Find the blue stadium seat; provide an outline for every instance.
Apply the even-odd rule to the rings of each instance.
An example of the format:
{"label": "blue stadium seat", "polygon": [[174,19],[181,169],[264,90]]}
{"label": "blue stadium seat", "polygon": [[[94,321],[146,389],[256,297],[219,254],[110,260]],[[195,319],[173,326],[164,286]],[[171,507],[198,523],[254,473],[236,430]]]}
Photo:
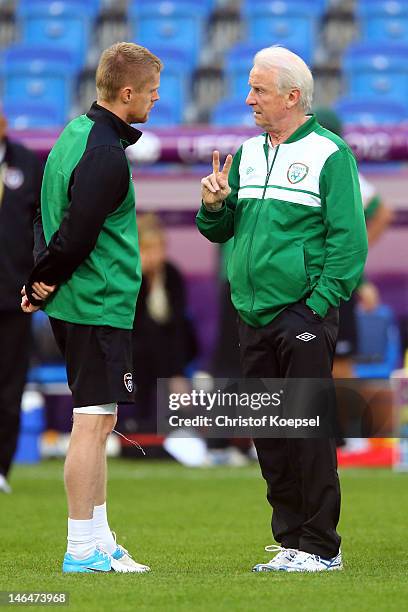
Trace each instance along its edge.
{"label": "blue stadium seat", "polygon": [[154,127],[169,127],[180,124],[181,120],[180,114],[178,109],[172,104],[160,99],[155,105],[149,116],[148,124],[147,128]]}
{"label": "blue stadium seat", "polygon": [[76,75],[72,55],[69,51],[52,47],[37,47],[29,45],[16,45],[6,50],[2,57],[1,72],[4,82],[4,90],[3,99],[5,104],[11,105],[17,102],[21,103],[29,101],[37,104],[53,105],[58,111],[58,118],[61,123],[65,122],[71,106],[74,79]]}
{"label": "blue stadium seat", "polygon": [[361,378],[389,378],[390,374],[399,366],[401,358],[401,346],[399,330],[391,308],[385,305],[381,305],[372,312],[365,312],[357,308],[358,350],[358,363],[355,364],[354,369],[357,376]]}
{"label": "blue stadium seat", "polygon": [[45,364],[44,365],[38,366],[33,367],[29,370],[27,378],[27,382],[37,383],[38,384],[63,383],[67,383],[67,378],[66,369],[64,365]]}
{"label": "blue stadium seat", "polygon": [[372,43],[360,43],[349,47],[344,57],[343,66],[345,76],[348,83],[348,95],[375,98],[382,100],[399,101],[408,107],[408,45],[396,45]]}
{"label": "blue stadium seat", "polygon": [[[329,0],[312,0],[313,6],[313,10],[315,10],[320,17],[324,14],[328,7]],[[248,6],[259,4],[265,4],[267,0],[245,0],[241,6],[243,11],[246,11]],[[298,4],[300,0],[280,0],[280,2],[287,5]],[[275,0],[275,5],[278,0]]]}
{"label": "blue stadium seat", "polygon": [[[261,41],[254,43],[240,43],[231,48],[227,55],[225,67],[225,72],[228,82],[229,92],[232,97],[240,98],[247,95],[249,91],[248,79],[250,71],[253,66],[253,60],[254,56],[261,48],[271,46],[271,40],[263,42]],[[288,45],[289,49],[303,58],[308,51],[302,46],[302,41],[298,45]]]}
{"label": "blue stadium seat", "polygon": [[244,97],[240,98],[230,98],[219,102],[213,109],[211,116],[211,124],[218,126],[256,126],[253,118],[251,109],[245,103]]}
{"label": "blue stadium seat", "polygon": [[50,10],[57,12],[59,11],[59,4],[63,3],[71,5],[75,8],[79,6],[80,11],[87,10],[91,16],[96,17],[100,11],[102,0],[81,0],[20,0],[16,8],[17,17],[23,15],[30,11],[31,7],[36,4],[42,4],[53,5]]}
{"label": "blue stadium seat", "polygon": [[160,98],[173,109],[173,118],[176,124],[182,123],[187,97],[187,88],[186,75],[177,71],[178,70],[168,68],[161,76],[160,92]]}
{"label": "blue stadium seat", "polygon": [[319,15],[319,6],[304,0],[289,2],[279,1],[248,3],[244,14],[248,32],[249,42],[268,41],[268,46],[275,44],[280,44],[289,48],[302,46],[303,52],[303,59],[308,63],[312,62],[316,41],[317,24]]}
{"label": "blue stadium seat", "polygon": [[[161,74],[159,91],[160,99],[157,108],[163,103],[163,106],[168,105],[172,110],[173,123],[178,124],[182,122],[183,114],[188,97],[188,93],[191,76],[191,59],[188,52],[184,49],[176,49],[166,45],[154,44],[149,49],[158,56],[164,62],[164,69]],[[152,121],[155,121],[154,116],[156,107],[151,115]]]}
{"label": "blue stadium seat", "polygon": [[29,102],[21,102],[13,100],[7,100],[3,106],[3,109],[6,116],[9,127],[16,130],[47,128],[57,128],[62,127],[63,123],[61,121],[58,105],[42,104],[37,104]]}
{"label": "blue stadium seat", "polygon": [[[171,45],[166,45],[168,43],[158,42],[153,45],[151,45],[150,50],[160,58],[164,64],[165,70],[168,68],[182,70],[189,70],[191,63],[191,57],[187,49],[183,48],[176,48]],[[163,75],[164,71],[161,75]]]}
{"label": "blue stadium seat", "polygon": [[[32,382],[40,385],[54,383],[67,383],[66,369],[62,362],[62,357],[57,348],[56,343],[52,340],[49,346],[49,341],[52,337],[52,333],[47,315],[43,310],[39,310],[32,315],[34,345],[36,349],[41,346],[39,354],[36,354],[36,359],[40,364],[30,368],[28,375],[28,382]],[[47,350],[43,350],[46,345]],[[50,345],[52,348],[50,352]]]}
{"label": "blue stadium seat", "polygon": [[174,49],[188,51],[191,66],[196,64],[202,45],[203,24],[205,15],[205,8],[200,4],[184,1],[180,2],[170,1],[133,4],[130,8],[129,13],[133,29],[133,36],[136,42],[150,49],[158,45],[165,45]]}
{"label": "blue stadium seat", "polygon": [[[155,4],[155,5],[169,3],[164,0],[131,0],[130,5],[132,12],[137,15],[138,13],[138,9],[144,5],[148,5]],[[199,10],[204,10],[205,15],[209,15],[214,8],[216,4],[217,0],[200,0],[200,5]],[[193,0],[170,0],[171,4],[176,4],[179,6],[182,4],[188,4],[191,6],[197,7],[197,3]],[[169,9],[163,8],[164,12]],[[321,1],[326,1],[324,0],[318,0]]]}
{"label": "blue stadium seat", "polygon": [[408,2],[399,0],[371,0],[370,2],[364,1],[357,4],[357,14],[360,24],[363,38],[368,41],[408,43]]}
{"label": "blue stadium seat", "polygon": [[40,45],[49,44],[61,49],[67,49],[71,51],[77,68],[81,67],[85,61],[90,39],[91,17],[85,3],[73,2],[49,2],[41,1],[29,3],[19,12],[19,22],[22,33],[22,39],[25,44]]}
{"label": "blue stadium seat", "polygon": [[408,112],[406,107],[399,102],[394,102],[389,100],[385,101],[367,98],[344,98],[340,99],[335,103],[334,108],[341,118],[344,123],[357,124],[364,126],[381,125],[397,125],[408,121]]}

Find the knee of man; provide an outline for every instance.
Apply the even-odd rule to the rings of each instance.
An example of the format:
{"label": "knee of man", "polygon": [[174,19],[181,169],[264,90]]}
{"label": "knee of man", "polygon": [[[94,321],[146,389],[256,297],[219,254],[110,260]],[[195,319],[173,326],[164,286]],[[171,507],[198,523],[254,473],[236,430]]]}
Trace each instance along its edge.
{"label": "knee of man", "polygon": [[110,434],[115,426],[117,418],[116,415],[98,415],[74,414],[74,425],[73,430],[79,434],[82,432],[88,435],[90,434],[103,439],[107,438]]}
{"label": "knee of man", "polygon": [[102,420],[103,418],[103,422],[101,424],[101,432],[104,437],[108,437],[112,432],[116,424],[117,419],[116,415],[103,415]]}

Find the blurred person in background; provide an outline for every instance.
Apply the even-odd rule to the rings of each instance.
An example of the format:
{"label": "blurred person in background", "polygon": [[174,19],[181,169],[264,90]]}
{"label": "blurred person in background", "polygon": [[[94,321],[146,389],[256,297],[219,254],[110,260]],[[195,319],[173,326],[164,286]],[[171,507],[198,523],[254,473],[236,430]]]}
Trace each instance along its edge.
{"label": "blurred person in background", "polygon": [[[198,230],[212,242],[224,243],[234,236],[234,247],[228,270],[233,303],[239,314],[238,320],[242,371],[245,378],[285,378],[330,379],[338,328],[338,306],[341,299],[348,299],[361,277],[367,253],[367,238],[356,163],[351,150],[341,138],[321,127],[310,112],[313,92],[313,78],[307,66],[299,56],[282,47],[270,47],[257,53],[249,77],[250,91],[245,102],[252,108],[256,125],[266,130],[263,134],[245,141],[233,158],[229,154],[221,171],[218,151],[213,152],[213,172],[202,180],[202,205],[197,216]],[[253,571],[321,572],[342,569],[341,539],[337,531],[340,509],[340,489],[334,438],[258,438],[254,440],[263,477],[267,483],[267,498],[273,509],[272,533],[279,545],[271,547],[277,554],[270,562],[255,565]]]}
{"label": "blurred person in background", "polygon": [[150,213],[138,217],[139,240],[142,270],[142,282],[139,294],[133,328],[133,347],[134,373],[136,388],[136,410],[138,431],[156,432],[156,386],[158,378],[169,378],[170,392],[177,393],[189,392],[190,388],[185,377],[187,365],[197,356],[198,350],[196,334],[191,322],[187,315],[186,289],[184,279],[177,267],[167,260],[165,230],[158,216]]}
{"label": "blurred person in background", "polygon": [[21,401],[29,363],[31,320],[22,313],[20,306],[20,291],[33,265],[33,223],[35,212],[39,205],[42,173],[41,163],[35,154],[21,145],[11,141],[7,136],[7,120],[0,110],[0,336],[1,340],[0,355],[0,492],[12,492],[7,480],[17,444],[20,423]]}
{"label": "blurred person in background", "polygon": [[230,285],[228,281],[228,262],[233,250],[234,241],[231,239],[226,242],[219,245],[219,262],[218,279],[219,283],[217,332],[214,350],[211,358],[210,369],[212,375],[219,378],[228,377],[240,377],[239,344],[237,321],[237,313],[232,303]]}
{"label": "blurred person in background", "polygon": [[68,544],[62,567],[63,572],[124,572],[141,573],[149,571],[150,567],[135,562],[128,552],[118,543],[108,524],[106,504],[107,481],[106,440],[117,422],[117,403],[133,401],[134,394],[132,367],[132,328],[141,277],[133,180],[124,149],[139,140],[141,132],[130,125],[134,123],[145,123],[159,95],[161,61],[144,47],[131,43],[115,43],[102,53],[96,73],[97,100],[87,113],[70,122],[59,137],[47,160],[42,187],[41,216],[35,229],[36,263],[23,290],[22,309],[29,314],[42,306],[49,317],[55,337],[66,362],[68,382],[73,398],[73,426],[64,471],[64,477],[68,503]]}
{"label": "blurred person in background", "polygon": [[[358,340],[356,314],[355,310],[358,304],[365,311],[372,311],[378,306],[380,298],[377,287],[363,276],[358,286],[348,301],[341,300],[339,311],[339,331],[333,368],[333,374],[335,378],[354,378],[353,359],[356,353]],[[365,218],[367,227],[367,233],[369,249],[380,238],[392,222],[394,213],[386,205],[374,186],[359,171],[359,179]],[[334,111],[326,107],[317,107],[314,112],[319,123],[324,127],[342,138],[343,132],[343,126],[340,118]]]}
{"label": "blurred person in background", "polygon": [[[209,372],[213,378],[240,378],[239,342],[237,320],[237,313],[231,301],[231,294],[227,271],[229,258],[232,252],[234,240],[230,240],[219,245],[218,290],[218,313],[216,339],[209,366]],[[248,463],[250,457],[256,460],[256,453],[250,439],[242,439],[208,438],[208,464],[213,465],[228,465],[234,467],[241,467]]]}

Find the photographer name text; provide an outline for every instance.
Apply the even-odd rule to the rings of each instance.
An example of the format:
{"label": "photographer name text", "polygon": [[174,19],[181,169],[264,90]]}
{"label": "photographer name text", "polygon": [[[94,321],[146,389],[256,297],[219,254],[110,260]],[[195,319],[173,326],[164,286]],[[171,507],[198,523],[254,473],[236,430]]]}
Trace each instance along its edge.
{"label": "photographer name text", "polygon": [[168,420],[170,426],[175,428],[182,427],[223,427],[227,428],[238,427],[264,427],[287,428],[297,429],[302,427],[319,428],[320,424],[320,417],[310,418],[285,418],[274,415],[265,415],[261,417],[243,417],[239,416],[235,417],[231,417],[224,415],[219,415],[214,418],[208,416],[200,415],[192,417],[186,417],[172,414]]}

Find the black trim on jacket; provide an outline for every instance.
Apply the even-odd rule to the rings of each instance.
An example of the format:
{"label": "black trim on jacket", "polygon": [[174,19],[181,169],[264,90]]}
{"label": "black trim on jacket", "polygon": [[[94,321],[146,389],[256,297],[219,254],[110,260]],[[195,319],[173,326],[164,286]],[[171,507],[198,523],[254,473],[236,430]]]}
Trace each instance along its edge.
{"label": "black trim on jacket", "polygon": [[34,305],[44,304],[32,296],[32,284],[37,281],[58,285],[68,280],[83,261],[87,258],[94,248],[106,217],[119,207],[125,198],[129,188],[129,170],[124,148],[137,142],[142,133],[125,122],[116,115],[95,102],[87,114],[94,123],[89,133],[85,151],[71,175],[68,190],[70,204],[58,229],[51,238],[47,247],[45,242],[40,213],[35,216],[35,265],[26,284],[26,290],[29,301]]}

